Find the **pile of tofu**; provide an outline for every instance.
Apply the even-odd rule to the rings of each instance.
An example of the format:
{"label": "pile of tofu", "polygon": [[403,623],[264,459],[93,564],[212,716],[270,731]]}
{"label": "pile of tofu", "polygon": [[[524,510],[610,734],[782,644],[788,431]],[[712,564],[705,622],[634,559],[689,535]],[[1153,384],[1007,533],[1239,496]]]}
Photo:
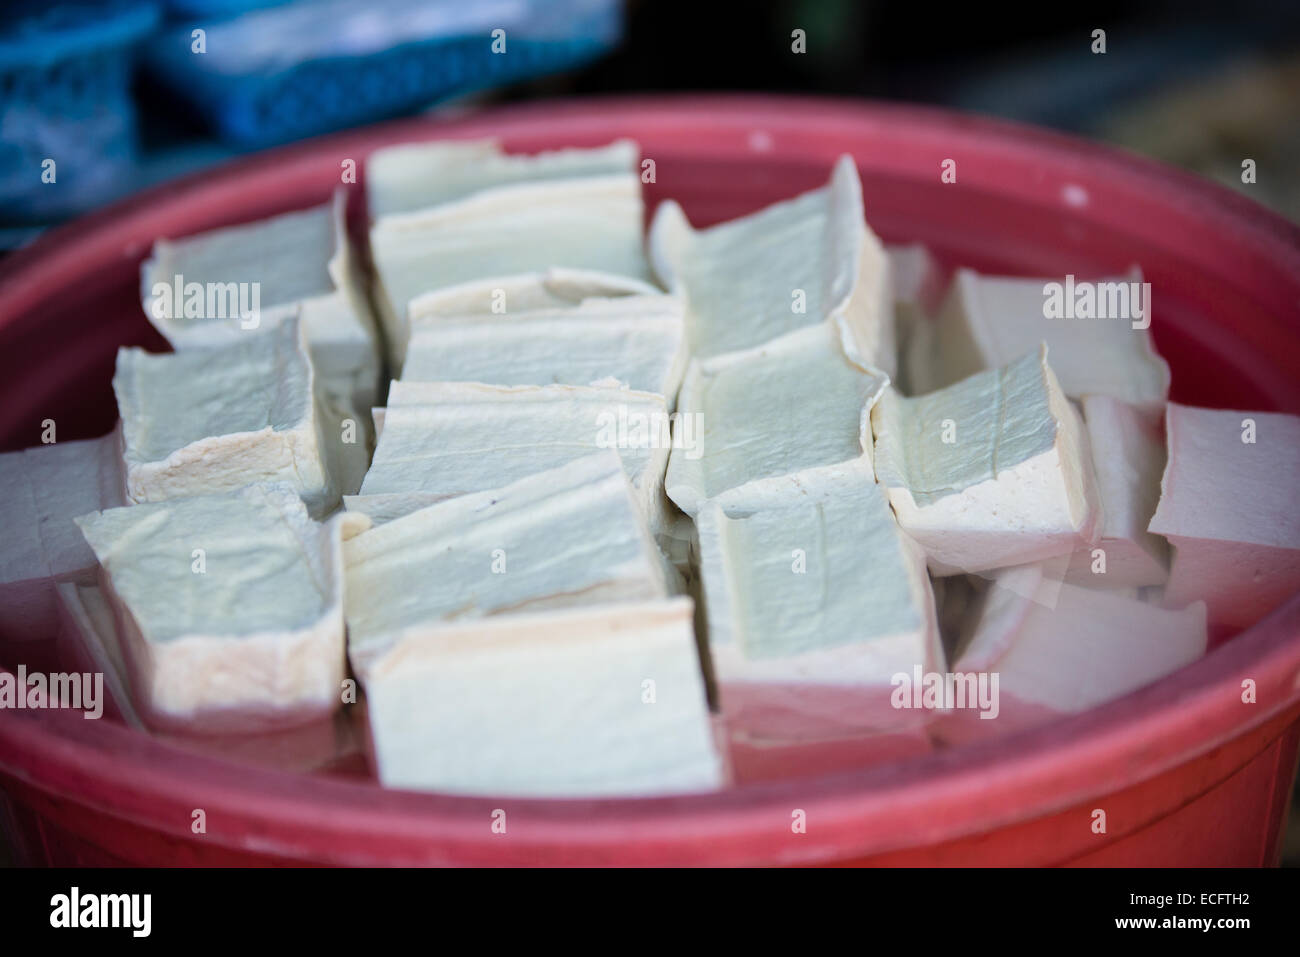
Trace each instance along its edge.
{"label": "pile of tofu", "polygon": [[[886,247],[870,228],[856,163],[841,156],[823,186],[729,222],[698,229],[671,199],[645,224],[638,146],[629,142],[519,156],[490,141],[406,144],[377,151],[367,160],[368,256],[348,236],[343,192],[323,207],[158,243],[141,270],[142,307],[175,351],[119,350],[114,385],[121,423],[107,436],[0,455],[7,540],[0,561],[0,626],[7,641],[70,630],[115,697],[111,713],[143,729],[223,741],[233,753],[253,739],[281,741],[277,761],[307,769],[338,759],[341,715],[361,715],[372,769],[385,786],[499,796],[639,796],[711,790],[760,777],[895,756],[1077,713],[1146,685],[1204,655],[1209,637],[1250,626],[1300,589],[1300,418],[1276,413],[1194,409],[1167,401],[1170,378],[1145,329],[1114,322],[1045,318],[1043,280],[945,272],[923,246]],[[256,316],[156,307],[159,295],[256,283]],[[995,701],[927,700],[920,688],[967,675],[990,679]]]}

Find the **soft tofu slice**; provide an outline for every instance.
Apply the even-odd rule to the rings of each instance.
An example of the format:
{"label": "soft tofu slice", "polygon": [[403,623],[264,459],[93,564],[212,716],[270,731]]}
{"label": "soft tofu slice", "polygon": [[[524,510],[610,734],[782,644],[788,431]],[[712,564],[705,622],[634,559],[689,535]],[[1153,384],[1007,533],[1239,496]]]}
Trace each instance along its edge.
{"label": "soft tofu slice", "polygon": [[1276,413],[1201,409],[1169,403],[1166,418],[1169,458],[1161,483],[1160,501],[1148,529],[1168,538],[1175,551],[1164,599],[1167,606],[1175,608],[1199,599],[1207,602],[1211,623],[1234,628],[1248,627],[1300,590],[1300,460],[1300,417]]}
{"label": "soft tofu slice", "polygon": [[361,487],[361,494],[419,493],[440,499],[498,487],[513,480],[587,456],[603,448],[615,448],[635,489],[638,502],[653,529],[659,530],[664,510],[663,479],[670,444],[668,415],[663,395],[614,388],[553,385],[505,387],[468,383],[429,383],[394,381],[373,463]]}
{"label": "soft tofu slice", "polygon": [[691,354],[699,359],[749,349],[806,326],[828,321],[846,328],[858,360],[892,372],[895,356],[892,294],[889,287],[887,258],[883,246],[864,221],[861,185],[853,158],[841,156],[827,186],[779,203],[751,215],[701,230],[693,229],[679,205],[670,200],[658,206],[650,231],[650,253],[656,272],[667,288],[688,300],[687,333]]}
{"label": "soft tofu slice", "polygon": [[941,391],[909,399],[887,390],[872,410],[876,478],[889,489],[889,498],[901,527],[925,549],[931,570],[938,575],[975,572],[1049,558],[1092,544],[1100,530],[1100,506],[1079,418],[1059,388],[1044,345],[1003,368],[979,373]]}
{"label": "soft tofu slice", "polygon": [[[339,189],[332,203],[255,222],[206,232],[178,240],[159,239],[141,269],[141,294],[146,316],[176,350],[229,345],[260,329],[266,329],[295,317],[300,318],[320,385],[335,396],[346,396],[365,409],[374,403],[379,383],[379,351],[376,330],[346,229],[346,194]],[[207,284],[230,284],[236,291],[240,283],[257,283],[259,311],[254,321],[219,307],[210,312],[206,302]],[[188,315],[175,304],[158,302],[155,294],[170,298],[178,276],[182,284],[203,283],[204,299],[203,315]]]}
{"label": "soft tofu slice", "polygon": [[576,308],[588,299],[611,299],[627,296],[662,296],[662,289],[644,280],[581,269],[549,268],[544,270],[466,283],[421,294],[409,303],[408,314],[411,323],[421,325],[444,318],[458,319],[473,315],[494,316]]}
{"label": "soft tofu slice", "polygon": [[[997,706],[986,719],[974,708],[959,709],[940,721],[940,737],[952,741],[1000,733],[1041,723],[1064,714],[1079,713],[1134,691],[1202,657],[1207,647],[1206,608],[1200,601],[1180,611],[1165,610],[1137,600],[1126,594],[1062,584],[1040,575],[1042,593],[1034,592],[1033,567],[1014,569],[994,579],[967,643],[953,669],[959,675],[997,674]],[[1004,578],[1016,578],[1015,587],[1007,587]]]}
{"label": "soft tofu slice", "polygon": [[[1044,284],[1060,280],[984,276],[964,268],[956,273],[936,322],[927,327],[928,334],[915,336],[909,348],[908,382],[915,393],[925,393],[949,386],[982,370],[1002,367],[1023,354],[1027,343],[1045,341],[1051,350],[1055,370],[1065,395],[1076,400],[1088,394],[1106,394],[1147,410],[1159,410],[1167,396],[1171,376],[1167,364],[1154,350],[1148,329],[1134,328],[1134,321],[1120,318],[1046,318]],[[1097,284],[1142,282],[1136,266],[1129,275],[1099,279]]]}
{"label": "soft tofu slice", "polygon": [[53,635],[57,612],[54,583],[64,581],[88,583],[94,579],[96,559],[74,523],[75,517],[88,511],[125,505],[125,480],[122,467],[121,434],[116,430],[98,439],[58,442],[0,455],[0,525],[6,530],[0,553],[0,635],[7,641],[45,640]]}
{"label": "soft tofu slice", "polygon": [[139,706],[151,725],[202,733],[263,730],[306,723],[332,714],[340,703],[344,664],[343,572],[339,521],[314,523],[292,487],[281,483],[251,485],[236,491],[93,512],[76,520],[101,565],[101,581],[114,608]]}
{"label": "soft tofu slice", "polygon": [[651,279],[642,236],[643,207],[638,176],[627,174],[504,186],[428,210],[384,217],[371,228],[371,249],[378,277],[377,301],[390,349],[392,369],[401,369],[409,333],[408,306],[424,293],[466,284],[481,286],[494,279],[556,267],[614,274],[645,282]]}
{"label": "soft tofu slice", "polygon": [[690,364],[678,401],[680,442],[675,436],[665,483],[668,496],[686,513],[695,516],[706,501],[718,499],[730,507],[765,500],[812,471],[871,473],[870,409],[889,381],[883,373],[857,364],[842,351],[833,326],[819,325],[802,329],[760,347]]}
{"label": "soft tofu slice", "polygon": [[286,481],[294,487],[317,515],[329,510],[337,502],[337,489],[327,473],[313,391],[313,373],[297,322],[289,322],[225,346],[154,355],[137,348],[120,348],[113,382],[124,429],[127,498],[131,503],[154,502],[192,494],[223,491],[262,481]]}
{"label": "soft tofu slice", "polygon": [[412,630],[403,643],[369,668],[366,679],[368,710],[378,776],[385,786],[444,792],[536,797],[643,796],[714,790],[725,784],[725,768],[714,738],[693,633],[691,600],[679,599],[573,608],[487,618]]}
{"label": "soft tofu slice", "polygon": [[1092,546],[1079,549],[1071,558],[1065,580],[1084,587],[1133,588],[1163,584],[1168,580],[1169,550],[1167,541],[1146,531],[1159,499],[1160,479],[1167,459],[1161,416],[1146,413],[1110,396],[1084,396],[1082,408],[1089,448],[1103,514],[1100,539]]}
{"label": "soft tofu slice", "polygon": [[372,659],[401,641],[406,631],[433,623],[558,606],[660,598],[668,595],[663,563],[644,524],[617,456],[606,450],[489,490],[433,504],[362,532],[344,542],[348,587],[349,652],[355,669],[364,677]]}
{"label": "soft tofu slice", "polygon": [[916,713],[896,711],[889,702],[894,674],[942,671],[944,659],[924,553],[898,529],[884,489],[862,472],[821,477],[789,490],[782,500],[750,509],[732,510],[712,501],[698,514],[700,561],[708,623],[708,641],[724,714],[731,729],[769,740],[829,737],[861,729],[894,730],[918,720]]}
{"label": "soft tofu slice", "polygon": [[485,139],[401,144],[377,150],[366,159],[366,184],[368,208],[373,219],[437,206],[494,188],[519,183],[636,173],[640,149],[634,141],[619,140],[597,148],[568,148],[531,154],[506,154],[497,140]]}
{"label": "soft tofu slice", "polygon": [[633,390],[663,394],[670,403],[674,401],[686,364],[682,302],[673,296],[657,295],[585,300],[574,307],[497,315],[482,315],[415,323],[402,374],[403,381],[458,381],[502,385],[571,385],[618,384]]}

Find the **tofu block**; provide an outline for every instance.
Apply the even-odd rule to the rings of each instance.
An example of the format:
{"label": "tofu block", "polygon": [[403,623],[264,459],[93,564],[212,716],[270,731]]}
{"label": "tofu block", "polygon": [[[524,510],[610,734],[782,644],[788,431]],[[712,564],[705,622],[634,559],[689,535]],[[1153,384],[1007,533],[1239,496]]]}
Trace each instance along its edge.
{"label": "tofu block", "polygon": [[315,523],[290,485],[278,483],[250,485],[235,491],[93,512],[76,520],[101,565],[101,586],[113,607],[139,709],[151,726],[189,733],[255,732],[307,723],[331,715],[340,703],[344,664],[343,576],[339,522]]}
{"label": "tofu block", "polygon": [[376,299],[390,351],[391,368],[401,369],[409,333],[408,308],[413,301],[427,292],[469,284],[480,288],[489,282],[522,273],[536,273],[554,267],[607,273],[645,282],[651,278],[644,251],[642,229],[643,207],[638,176],[625,174],[503,186],[430,209],[383,217],[371,230],[371,250],[378,277]]}
{"label": "tofu block", "polygon": [[900,731],[925,723],[926,715],[894,708],[890,702],[894,674],[943,670],[944,659],[924,554],[896,525],[884,489],[863,473],[812,479],[788,490],[783,501],[735,511],[712,501],[698,515],[700,561],[708,623],[708,642],[724,717],[733,733],[770,741],[827,738],[865,730]]}
{"label": "tofu block", "polygon": [[124,430],[127,499],[131,503],[154,502],[193,494],[231,490],[254,482],[285,481],[292,485],[316,514],[322,514],[337,504],[338,486],[327,473],[313,388],[313,372],[297,322],[289,322],[225,346],[154,355],[137,348],[120,348],[113,383]]}
{"label": "tofu block", "polygon": [[125,479],[122,466],[120,433],[116,431],[97,439],[58,442],[0,455],[0,524],[6,530],[0,552],[0,637],[6,642],[47,641],[55,632],[57,617],[54,583],[66,581],[88,583],[94,580],[97,561],[74,523],[75,517],[88,511],[125,505]]}
{"label": "tofu block", "polygon": [[1236,629],[1248,627],[1300,591],[1300,490],[1295,477],[1300,474],[1300,417],[1276,413],[1201,409],[1170,402],[1165,416],[1169,455],[1161,483],[1160,501],[1148,529],[1169,539],[1175,555],[1164,597],[1167,607],[1178,607],[1197,600],[1206,602],[1211,623]]}
{"label": "tofu block", "polygon": [[994,578],[969,637],[954,666],[955,674],[997,674],[997,715],[986,719],[974,708],[957,709],[937,722],[938,737],[949,743],[1018,730],[1089,709],[1132,692],[1200,658],[1208,646],[1205,603],[1197,602],[1180,611],[1160,609],[1124,594],[1057,583],[1043,576],[1040,587],[1048,588],[1050,600],[1035,595],[1033,567],[1015,569]]}
{"label": "tofu block", "polygon": [[[376,329],[346,229],[346,194],[340,189],[330,204],[175,240],[159,239],[141,269],[141,293],[144,309],[151,322],[176,350],[231,345],[256,332],[297,317],[301,321],[319,384],[333,397],[346,397],[363,409],[375,404],[380,377],[380,356]],[[232,304],[257,306],[246,315]],[[191,301],[189,289],[203,296]],[[247,284],[241,301],[239,284]]]}
{"label": "tofu block", "polygon": [[1133,588],[1164,584],[1168,580],[1169,548],[1167,541],[1146,531],[1159,499],[1161,476],[1167,459],[1161,417],[1140,411],[1118,399],[1105,395],[1084,396],[1082,409],[1103,517],[1100,539],[1093,545],[1074,552],[1065,579],[1082,587]]}
{"label": "tofu block", "polygon": [[686,365],[682,302],[672,296],[656,295],[587,299],[574,306],[500,315],[479,315],[414,323],[402,376],[404,381],[463,381],[505,386],[528,385],[614,385],[662,395],[673,403]]}
{"label": "tofu block", "polygon": [[664,510],[663,477],[669,452],[668,415],[663,395],[613,388],[556,385],[505,387],[468,383],[431,383],[394,381],[373,463],[361,487],[361,494],[419,493],[439,499],[490,489],[608,448],[615,448],[635,489],[639,505],[653,529],[659,530]]}
{"label": "tofu block", "polygon": [[[157,733],[157,737],[178,747],[227,759],[289,771],[302,772],[325,770],[360,753],[358,738],[342,712],[305,724],[261,734],[193,734]],[[71,661],[73,669],[103,674],[103,716],[144,732],[149,729],[134,705],[134,694],[112,608],[99,587],[64,583],[57,586],[65,632],[72,645],[64,662]]]}
{"label": "tofu block", "polygon": [[968,573],[1032,562],[1073,551],[1096,541],[1101,525],[1100,507],[1080,421],[1059,387],[1043,346],[999,369],[982,372],[938,392],[909,399],[887,390],[872,410],[876,478],[888,488],[890,501],[901,527],[925,549],[931,571],[937,575]]}
{"label": "tofu block", "polygon": [[425,293],[412,300],[407,307],[410,323],[424,326],[443,318],[462,319],[469,316],[507,316],[521,313],[578,308],[586,299],[613,299],[628,296],[658,296],[664,294],[657,286],[639,279],[582,269],[550,268],[544,270],[466,283]]}
{"label": "tofu block", "polygon": [[660,599],[668,594],[663,563],[644,524],[617,456],[607,451],[528,476],[505,486],[433,504],[357,534],[343,543],[348,585],[349,654],[354,668],[364,679],[373,660],[401,642],[408,632],[434,623],[572,605]]}
{"label": "tofu block", "polygon": [[366,679],[371,734],[379,778],[386,786],[453,793],[532,797],[632,797],[715,790],[726,782],[726,770],[713,733],[692,630],[692,604],[687,598],[651,602],[577,607],[485,618],[411,630],[403,644],[369,667]]}
{"label": "tofu block", "polygon": [[[1148,411],[1160,409],[1167,397],[1171,375],[1166,362],[1154,351],[1148,328],[1135,328],[1140,322],[1123,318],[1046,318],[1044,285],[1053,281],[1064,286],[1062,279],[991,277],[966,269],[958,269],[936,322],[927,327],[929,335],[915,336],[909,348],[909,385],[916,394],[942,389],[983,370],[1003,367],[1024,353],[1027,343],[1046,342],[1052,353],[1055,371],[1066,396],[1077,400],[1088,394],[1109,395]],[[1126,276],[1107,277],[1097,281],[1098,295],[1104,295],[1102,284],[1114,284],[1113,289],[1143,280],[1136,267]],[[1142,322],[1150,323],[1149,302]]]}
{"label": "tofu block", "polygon": [[[689,515],[696,516],[705,502],[716,499],[731,507],[763,500],[816,471],[859,473],[871,481],[870,409],[889,381],[882,372],[858,364],[842,351],[833,326],[821,325],[804,328],[759,347],[691,363],[678,399],[679,427],[685,437],[671,451],[666,478],[667,496]],[[691,442],[686,442],[686,426],[692,427]]]}
{"label": "tofu block", "polygon": [[895,354],[892,296],[884,247],[865,223],[860,179],[851,156],[839,158],[827,186],[775,204],[748,216],[701,230],[693,229],[679,205],[670,199],[658,207],[650,231],[650,256],[661,282],[687,300],[687,334],[691,354],[699,359],[750,349],[807,326],[829,322],[844,329],[857,361],[893,372]]}
{"label": "tofu block", "polygon": [[496,139],[399,144],[374,151],[366,161],[366,184],[368,208],[373,219],[443,205],[493,188],[522,183],[639,173],[639,147],[631,140],[619,140],[597,148],[568,148],[531,154],[506,154]]}

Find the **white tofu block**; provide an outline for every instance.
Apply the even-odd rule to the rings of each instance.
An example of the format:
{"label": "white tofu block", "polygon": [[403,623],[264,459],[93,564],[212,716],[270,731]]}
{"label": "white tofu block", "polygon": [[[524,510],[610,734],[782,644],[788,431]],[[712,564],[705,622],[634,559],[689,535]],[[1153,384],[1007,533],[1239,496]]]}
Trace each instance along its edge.
{"label": "white tofu block", "polygon": [[[304,772],[324,769],[359,752],[359,743],[346,714],[340,712],[309,723],[258,734],[156,733],[160,739],[188,750],[210,754],[226,759],[289,771]],[[64,583],[57,586],[66,636],[74,643],[66,650],[74,669],[103,675],[103,717],[142,731],[150,730],[135,706],[128,665],[123,652],[113,609],[99,587]]]}
{"label": "white tofu block", "polygon": [[1166,456],[1161,417],[1141,411],[1111,396],[1085,396],[1081,404],[1103,517],[1100,539],[1092,546],[1080,549],[1072,556],[1065,580],[1084,587],[1133,588],[1163,584],[1168,580],[1169,552],[1168,542],[1146,530],[1156,508]]}
{"label": "white tofu block", "polygon": [[462,318],[473,315],[494,316],[576,308],[588,299],[612,299],[627,296],[662,296],[662,289],[643,280],[582,269],[550,268],[545,270],[466,283],[425,293],[412,300],[407,308],[411,324],[422,325],[444,318]]}
{"label": "white tofu block", "polygon": [[131,503],[154,502],[187,495],[232,490],[254,482],[283,481],[293,486],[317,515],[329,510],[337,502],[338,488],[327,473],[313,388],[313,374],[297,322],[289,322],[225,346],[154,355],[137,348],[120,348],[113,383],[123,424],[127,497]]}
{"label": "white tofu block", "polygon": [[693,632],[691,601],[681,598],[654,602],[578,608],[488,618],[413,631],[401,645],[371,667],[366,680],[370,725],[379,777],[386,786],[456,793],[538,797],[643,796],[713,790],[725,784],[725,768],[713,735]]}
{"label": "white tofu block", "polygon": [[664,510],[663,477],[669,451],[668,416],[663,395],[621,389],[554,385],[505,387],[466,383],[429,383],[400,381],[392,383],[382,431],[371,468],[362,485],[361,494],[420,493],[440,499],[498,487],[536,472],[562,465],[605,448],[615,448],[636,491],[638,502],[652,528],[658,531]]}
{"label": "white tofu block", "polygon": [[1169,403],[1166,418],[1169,458],[1162,480],[1160,499],[1149,529],[1168,538],[1175,552],[1164,599],[1169,608],[1200,600],[1207,603],[1212,624],[1245,629],[1300,591],[1300,470],[1300,417],[1276,413],[1201,409]]}
{"label": "white tofu block", "polygon": [[101,583],[114,610],[139,708],[150,725],[198,734],[259,731],[308,723],[332,714],[340,704],[344,660],[343,575],[339,521],[316,524],[288,484],[256,484],[234,491],[89,513],[76,521],[101,563]]}
{"label": "white tofu block", "polygon": [[48,639],[53,635],[57,613],[54,584],[61,581],[93,582],[97,561],[74,523],[75,517],[88,511],[125,504],[125,480],[122,466],[120,433],[116,430],[98,439],[58,442],[0,455],[0,525],[6,530],[0,550],[0,636],[11,642]]}
{"label": "white tofu block", "polygon": [[[335,396],[345,396],[365,409],[374,403],[379,383],[380,361],[376,330],[346,229],[346,194],[340,189],[331,203],[254,222],[206,232],[178,240],[159,239],[141,269],[141,298],[147,317],[174,348],[213,347],[238,343],[251,333],[296,317],[300,318],[320,386]],[[251,285],[256,284],[258,309],[251,319],[238,311],[239,284],[247,284],[244,305],[252,303]],[[184,292],[190,283],[200,284],[202,308]],[[184,298],[176,302],[178,284]]]}
{"label": "white tofu block", "polygon": [[497,315],[480,315],[415,323],[402,374],[403,381],[456,381],[503,385],[577,385],[614,384],[635,390],[663,394],[670,403],[674,401],[686,365],[682,304],[676,297],[657,295],[584,300],[576,306]]}
{"label": "white tofu block", "polygon": [[1163,610],[1122,594],[1042,580],[1051,600],[1025,596],[1025,584],[1032,586],[1033,568],[1022,568],[1008,574],[1020,579],[1012,589],[997,577],[986,594],[984,608],[954,666],[956,674],[996,673],[998,679],[997,714],[983,719],[975,709],[958,710],[940,722],[940,735],[949,742],[1000,733],[1042,723],[1062,715],[1081,712],[1132,692],[1200,658],[1208,647],[1205,604],[1198,602],[1181,611]]}
{"label": "white tofu block", "polygon": [[1093,543],[1100,531],[1100,506],[1078,415],[1063,394],[1048,363],[1045,345],[1002,368],[979,373],[939,392],[907,399],[888,389],[872,410],[876,478],[889,489],[889,498],[901,527],[925,549],[931,570],[938,575],[973,572],[1042,560]]}
{"label": "white tofu block", "polygon": [[401,144],[376,150],[366,159],[366,184],[368,208],[373,219],[432,207],[471,196],[488,189],[519,183],[638,173],[639,146],[631,140],[619,140],[597,148],[571,148],[528,154],[506,154],[497,140],[483,139],[466,141],[442,141]]}
{"label": "white tofu block", "polygon": [[371,228],[371,248],[378,279],[376,298],[390,350],[392,369],[401,369],[408,335],[408,308],[413,300],[430,291],[470,284],[480,287],[491,280],[558,267],[608,273],[646,282],[650,277],[642,236],[643,207],[638,176],[627,174],[504,186],[428,210],[384,217]]}
{"label": "white tofu block", "polygon": [[708,625],[708,642],[724,715],[731,729],[771,740],[828,737],[865,729],[898,730],[921,722],[923,716],[891,707],[892,677],[899,673],[942,671],[944,659],[930,583],[921,549],[901,533],[891,513],[885,491],[864,473],[805,482],[789,488],[782,501],[734,511],[715,502],[705,505],[698,517],[700,560]]}
{"label": "white tofu block", "polygon": [[668,289],[687,299],[687,333],[691,354],[699,359],[749,349],[806,326],[828,321],[844,328],[859,360],[891,372],[895,361],[893,306],[885,250],[864,220],[861,186],[855,163],[847,154],[836,163],[828,185],[744,217],[701,230],[693,229],[679,205],[670,199],[658,207],[650,231],[650,254],[656,272]]}
{"label": "white tofu block", "polygon": [[717,499],[730,508],[753,503],[781,493],[791,479],[815,471],[859,473],[871,478],[870,409],[889,381],[882,372],[857,364],[841,350],[834,326],[820,325],[799,330],[765,345],[690,364],[679,398],[679,431],[691,427],[693,441],[676,441],[670,456],[666,480],[667,495],[686,513],[695,516],[706,501]]}
{"label": "white tofu block", "polygon": [[[982,276],[969,269],[958,269],[936,322],[927,327],[928,335],[914,336],[909,348],[908,384],[916,394],[944,388],[980,371],[1004,366],[1024,353],[1027,343],[1047,342],[1062,390],[1074,400],[1088,394],[1108,395],[1147,410],[1159,410],[1167,397],[1170,379],[1168,365],[1153,349],[1148,328],[1134,328],[1134,321],[1122,318],[1046,318],[1044,284],[1061,280]],[[1114,289],[1142,279],[1136,266],[1129,275],[1100,279],[1096,284],[1114,284]]]}
{"label": "white tofu block", "polygon": [[407,632],[435,623],[551,607],[660,598],[668,595],[663,563],[639,514],[618,458],[607,450],[490,490],[437,503],[359,533],[344,543],[348,588],[349,653],[355,670],[364,678],[373,659],[400,643]]}

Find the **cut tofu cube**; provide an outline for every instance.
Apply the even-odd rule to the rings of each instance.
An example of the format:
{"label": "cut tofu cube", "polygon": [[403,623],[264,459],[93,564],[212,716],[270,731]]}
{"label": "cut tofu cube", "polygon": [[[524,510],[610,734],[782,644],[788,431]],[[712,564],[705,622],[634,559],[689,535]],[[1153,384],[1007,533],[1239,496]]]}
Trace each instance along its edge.
{"label": "cut tofu cube", "polygon": [[683,436],[671,452],[666,481],[667,495],[686,513],[695,516],[706,501],[717,499],[732,507],[764,500],[814,471],[859,473],[871,480],[870,409],[889,381],[883,373],[857,364],[841,350],[833,327],[821,325],[800,330],[760,347],[691,363],[680,394],[678,427]]}
{"label": "cut tofu cube", "polygon": [[700,559],[708,624],[708,640],[723,713],[731,730],[771,741],[825,738],[863,730],[901,730],[924,723],[928,716],[892,707],[893,675],[942,671],[944,659],[924,553],[897,528],[884,489],[864,473],[815,478],[787,491],[783,502],[733,511],[713,501],[699,513]]}
{"label": "cut tofu cube", "polygon": [[693,229],[679,205],[669,199],[658,207],[650,231],[650,255],[657,273],[668,289],[687,300],[687,333],[691,354],[700,359],[750,349],[806,326],[829,322],[844,327],[858,361],[892,372],[895,356],[893,306],[885,250],[864,220],[861,185],[855,163],[847,154],[836,163],[829,185],[744,217],[702,230]]}
{"label": "cut tofu cube", "polygon": [[578,308],[586,299],[612,299],[628,296],[642,297],[663,295],[662,290],[648,282],[639,279],[580,269],[552,268],[541,271],[466,283],[425,293],[412,300],[408,306],[409,321],[414,325],[425,325],[443,318],[464,318],[470,316],[507,316],[523,313]]}
{"label": "cut tofu cube", "polygon": [[437,206],[497,187],[520,183],[638,173],[639,146],[631,140],[619,140],[597,148],[569,148],[530,154],[506,154],[497,140],[485,139],[466,141],[443,141],[401,144],[376,150],[366,160],[366,186],[369,212],[374,219]]}
{"label": "cut tofu cube", "polygon": [[[298,772],[322,770],[360,753],[358,737],[343,712],[307,723],[260,734],[158,734],[160,740],[190,750],[251,764]],[[75,669],[103,675],[104,716],[140,730],[149,730],[134,705],[134,694],[112,607],[99,587],[65,583],[58,585],[65,635],[73,644],[66,652]]]}
{"label": "cut tofu cube", "polygon": [[458,793],[537,797],[643,796],[714,790],[725,784],[725,766],[714,738],[691,625],[693,610],[688,598],[575,608],[494,617],[411,630],[401,645],[368,668],[366,683],[371,734],[379,779],[387,786]]}
{"label": "cut tofu cube", "polygon": [[528,385],[579,385],[609,384],[664,395],[669,404],[675,399],[687,358],[684,348],[682,305],[675,297],[660,295],[585,300],[575,307],[414,323],[402,376],[404,381],[463,381],[505,386]]}
{"label": "cut tofu cube", "polygon": [[316,514],[322,514],[337,504],[338,490],[327,474],[313,389],[313,373],[297,322],[289,322],[225,346],[154,355],[137,348],[120,348],[113,382],[124,429],[127,498],[131,503],[154,502],[187,495],[230,490],[261,481],[286,481],[294,487]]}
{"label": "cut tofu cube", "polygon": [[[928,335],[914,336],[909,348],[908,383],[915,393],[924,393],[943,388],[981,371],[1005,366],[1023,353],[1027,343],[1045,341],[1051,350],[1055,370],[1065,395],[1076,400],[1088,394],[1108,395],[1147,410],[1160,410],[1167,396],[1171,376],[1166,362],[1154,351],[1148,328],[1134,328],[1150,321],[1150,302],[1145,303],[1146,314],[1141,318],[1047,318],[1045,286],[1053,282],[1064,286],[1063,280],[990,277],[962,268],[956,274],[936,321],[927,327]],[[1143,280],[1136,266],[1129,275],[1099,279],[1093,286],[1110,307],[1106,289],[1123,290],[1124,301],[1130,301],[1129,285]],[[1126,311],[1117,297],[1114,311],[1133,312],[1132,302]]]}
{"label": "cut tofu cube", "polygon": [[1162,481],[1159,503],[1148,529],[1168,538],[1175,551],[1164,599],[1167,606],[1175,608],[1199,599],[1207,603],[1212,624],[1233,628],[1246,628],[1300,591],[1300,474],[1300,417],[1276,413],[1201,409],[1169,403],[1166,419],[1169,455]]}
{"label": "cut tofu cube", "polygon": [[1059,388],[1044,345],[1003,368],[979,373],[941,391],[909,399],[887,390],[872,410],[876,476],[889,490],[889,498],[901,527],[925,549],[931,570],[937,575],[973,572],[1036,561],[1092,544],[1100,530],[1100,507],[1079,417]]}
{"label": "cut tofu cube", "polygon": [[102,588],[113,606],[139,708],[149,725],[191,733],[253,732],[302,724],[329,716],[339,707],[344,671],[343,573],[339,522],[315,523],[290,486],[279,483],[251,485],[236,491],[89,513],[76,521],[100,561]]}
{"label": "cut tofu cube", "polygon": [[1146,531],[1160,495],[1160,479],[1167,459],[1161,417],[1143,412],[1110,396],[1084,396],[1082,407],[1089,448],[1104,518],[1099,541],[1074,553],[1065,580],[1084,587],[1133,588],[1163,584],[1168,580],[1169,550],[1167,541]]}
{"label": "cut tofu cube", "polygon": [[[348,577],[349,652],[355,669],[364,676],[371,658],[398,642],[406,631],[433,622],[576,604],[660,598],[668,594],[662,560],[647,532],[616,454],[606,451],[528,476],[505,486],[433,504],[349,538],[343,545]],[[428,581],[438,581],[438,588],[424,587]]]}
{"label": "cut tofu cube", "polygon": [[122,466],[121,435],[117,430],[98,439],[59,442],[0,455],[0,523],[6,531],[0,557],[0,638],[17,643],[47,640],[53,633],[57,615],[54,584],[63,581],[89,583],[95,579],[96,558],[75,525],[75,517],[86,512],[125,504],[125,480]]}
{"label": "cut tofu cube", "polygon": [[643,207],[638,176],[628,174],[505,186],[428,210],[384,217],[371,228],[371,249],[378,277],[376,298],[390,350],[390,363],[396,371],[403,365],[408,335],[408,306],[424,293],[465,284],[485,285],[486,281],[558,267],[608,273],[646,282],[650,277],[642,236]]}
{"label": "cut tofu cube", "polygon": [[[1010,571],[994,579],[985,598],[984,606],[953,669],[959,675],[987,674],[997,676],[997,708],[983,712],[970,708],[956,710],[936,722],[940,738],[951,743],[1040,724],[1063,715],[1081,712],[1132,692],[1200,658],[1208,647],[1205,603],[1197,602],[1180,612],[1157,608],[1124,594],[1077,587],[1040,577],[1047,594],[1034,594],[1034,571],[1031,566]],[[1013,588],[1006,585],[1009,578],[1017,579]]]}
{"label": "cut tofu cube", "polygon": [[[236,344],[251,333],[296,317],[301,321],[320,386],[335,397],[346,397],[364,409],[376,402],[380,373],[377,333],[346,230],[346,194],[339,189],[332,203],[255,222],[216,230],[176,240],[158,239],[150,258],[141,266],[141,294],[146,316],[176,350]],[[240,284],[244,284],[244,306],[254,304],[252,289],[256,288],[256,315],[242,315],[239,309]],[[190,302],[186,291],[193,282],[203,299]]]}
{"label": "cut tofu cube", "polygon": [[663,478],[671,440],[664,396],[616,388],[549,386],[500,387],[470,383],[428,383],[399,381],[392,383],[382,431],[371,468],[362,485],[361,494],[419,493],[439,499],[494,488],[513,480],[587,456],[603,448],[615,448],[636,491],[638,502],[653,529],[659,530],[664,510]]}

